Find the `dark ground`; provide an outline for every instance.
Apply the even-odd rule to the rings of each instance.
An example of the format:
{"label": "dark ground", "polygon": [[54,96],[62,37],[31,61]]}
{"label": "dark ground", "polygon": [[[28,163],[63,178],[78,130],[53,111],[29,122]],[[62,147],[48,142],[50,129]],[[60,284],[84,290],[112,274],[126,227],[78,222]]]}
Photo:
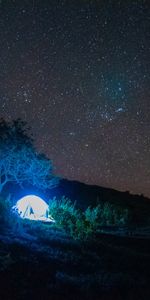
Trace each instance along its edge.
{"label": "dark ground", "polygon": [[62,300],[67,299],[108,300],[113,299],[117,300],[126,299],[130,300],[134,299],[139,300],[143,300],[150,299],[150,240],[148,236],[145,238],[132,236],[128,237],[100,234],[94,242],[80,242],[74,241],[70,238],[65,233],[54,228],[42,228],[39,224],[31,228],[29,227],[24,230],[20,229],[15,231],[9,229],[1,230],[0,237],[0,299],[15,300],[34,299],[43,300],[47,299],[54,300],[58,299]]}

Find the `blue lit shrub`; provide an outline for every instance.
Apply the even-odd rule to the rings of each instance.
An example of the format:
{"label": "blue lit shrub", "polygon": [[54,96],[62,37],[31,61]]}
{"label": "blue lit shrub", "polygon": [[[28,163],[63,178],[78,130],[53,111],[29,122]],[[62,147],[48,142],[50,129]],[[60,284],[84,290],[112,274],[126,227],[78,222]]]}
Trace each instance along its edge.
{"label": "blue lit shrub", "polygon": [[56,220],[57,224],[57,226],[66,228],[70,228],[70,230],[73,230],[73,228],[75,225],[77,218],[79,218],[79,211],[75,208],[75,204],[69,199],[64,196],[59,200],[56,200],[55,196],[49,203],[49,212],[52,217]]}
{"label": "blue lit shrub", "polygon": [[90,238],[94,238],[97,230],[100,226],[115,225],[126,225],[128,221],[128,210],[108,203],[100,204],[95,207],[89,207],[84,211],[77,209],[75,203],[72,203],[72,201],[64,196],[59,200],[55,198],[49,202],[49,212],[51,216],[55,219],[56,223],[55,222],[56,227],[62,228],[68,232],[73,238],[78,239],[86,240]]}

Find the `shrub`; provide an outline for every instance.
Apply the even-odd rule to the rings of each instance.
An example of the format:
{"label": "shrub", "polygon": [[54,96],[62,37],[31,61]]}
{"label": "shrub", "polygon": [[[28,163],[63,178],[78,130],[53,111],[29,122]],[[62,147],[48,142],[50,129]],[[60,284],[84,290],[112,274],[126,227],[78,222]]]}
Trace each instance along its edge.
{"label": "shrub", "polygon": [[7,208],[6,202],[2,196],[0,198],[0,222],[4,222],[5,221]]}
{"label": "shrub", "polygon": [[85,239],[87,235],[87,229],[85,224],[85,220],[84,216],[82,212],[76,208],[75,203],[74,203],[69,199],[64,196],[59,200],[55,198],[49,202],[49,211],[50,215],[54,218],[56,222],[56,226],[60,228],[64,228],[74,239]]}
{"label": "shrub", "polygon": [[94,237],[97,230],[100,226],[107,225],[125,225],[128,220],[128,210],[108,203],[100,204],[93,208],[89,206],[83,213],[81,210],[77,209],[75,204],[69,199],[64,196],[59,200],[54,197],[49,203],[49,214],[55,219],[57,227],[62,228],[68,232],[73,238],[77,239],[86,240]]}
{"label": "shrub", "polygon": [[1,195],[0,198],[0,218],[1,228],[2,230],[6,228],[12,228],[10,229],[16,228],[16,224],[21,223],[21,221],[22,221],[20,217],[12,211],[12,203],[11,194],[7,194],[9,195]]}
{"label": "shrub", "polygon": [[85,212],[85,216],[87,220],[91,225],[93,229],[95,229],[100,226],[113,225],[123,225],[127,224],[129,215],[128,213],[128,209],[123,208],[107,202],[103,204],[100,204],[97,206],[93,208],[90,207],[89,206]]}
{"label": "shrub", "polygon": [[97,206],[93,208],[89,207],[85,210],[84,217],[85,215],[85,219],[89,224],[89,225],[93,230],[96,229],[100,222],[100,220],[102,212],[102,207],[100,204],[98,205]]}
{"label": "shrub", "polygon": [[49,203],[49,214],[54,218],[56,222],[58,227],[62,227],[69,231],[71,234],[72,235],[75,229],[76,222],[79,217],[80,213],[79,212],[75,207],[75,203],[72,203],[72,201],[64,196],[59,200],[56,200],[55,196]]}
{"label": "shrub", "polygon": [[11,201],[10,203],[11,194],[10,194],[6,196],[2,195],[0,197],[0,222],[6,222],[4,221],[8,220],[10,214],[11,208]]}

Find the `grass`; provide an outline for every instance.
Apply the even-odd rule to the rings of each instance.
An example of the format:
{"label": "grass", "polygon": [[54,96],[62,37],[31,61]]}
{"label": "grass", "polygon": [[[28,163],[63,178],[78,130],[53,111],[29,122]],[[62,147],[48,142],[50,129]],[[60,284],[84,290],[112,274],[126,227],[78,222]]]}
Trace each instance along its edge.
{"label": "grass", "polygon": [[[50,210],[49,212],[55,218],[56,223],[46,223],[24,220],[19,218],[15,215],[10,216],[8,231],[6,225],[6,232],[0,238],[0,275],[1,279],[0,286],[0,298],[4,300],[31,299],[62,299],[83,299],[90,300],[105,299],[110,300],[135,299],[142,300],[150,299],[149,279],[150,277],[150,267],[149,240],[144,240],[120,237],[101,234],[95,234],[97,228],[103,224],[109,226],[108,224],[123,224],[128,221],[126,211],[114,206],[106,205],[99,205],[95,207],[90,207],[83,211],[77,209],[76,204],[71,202],[71,200],[64,197],[59,200],[55,199],[51,200],[49,206]],[[1,215],[5,215],[5,210],[1,209]],[[2,287],[9,285],[9,290]],[[2,199],[2,208],[4,203]]]}
{"label": "grass", "polygon": [[[81,240],[76,240],[72,239],[60,229],[49,226],[47,228],[49,232],[49,237],[43,236],[42,231],[46,230],[46,225],[41,226],[41,232],[38,231],[40,224],[33,222],[34,225],[30,228],[30,234],[37,238],[37,240],[26,237],[22,233],[19,238],[14,231],[9,244],[1,239],[0,245],[2,262],[0,264],[1,287],[0,292],[0,298],[9,300],[18,299],[46,299],[50,296],[50,299],[84,299],[89,300],[93,299],[122,300],[132,299],[144,300],[149,299],[150,291],[149,287],[150,267],[149,241],[145,240],[143,241],[112,236],[100,235],[98,240],[81,242]],[[9,289],[2,289],[7,284],[9,285]],[[10,238],[9,232],[7,237]]]}

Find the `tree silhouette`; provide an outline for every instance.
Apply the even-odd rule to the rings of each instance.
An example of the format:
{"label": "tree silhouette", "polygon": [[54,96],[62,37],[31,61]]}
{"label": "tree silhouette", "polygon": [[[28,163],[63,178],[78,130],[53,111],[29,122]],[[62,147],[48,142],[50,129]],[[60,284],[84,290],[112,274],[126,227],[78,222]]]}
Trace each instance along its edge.
{"label": "tree silhouette", "polygon": [[27,124],[19,119],[11,122],[7,122],[1,118],[0,123],[0,193],[8,182],[13,182],[18,184],[21,186],[25,183],[29,183],[34,186],[41,189],[47,189],[56,186],[58,182],[58,178],[53,175],[53,169],[52,162],[43,154],[37,152],[33,145],[33,139],[29,132],[29,128],[27,128]]}

